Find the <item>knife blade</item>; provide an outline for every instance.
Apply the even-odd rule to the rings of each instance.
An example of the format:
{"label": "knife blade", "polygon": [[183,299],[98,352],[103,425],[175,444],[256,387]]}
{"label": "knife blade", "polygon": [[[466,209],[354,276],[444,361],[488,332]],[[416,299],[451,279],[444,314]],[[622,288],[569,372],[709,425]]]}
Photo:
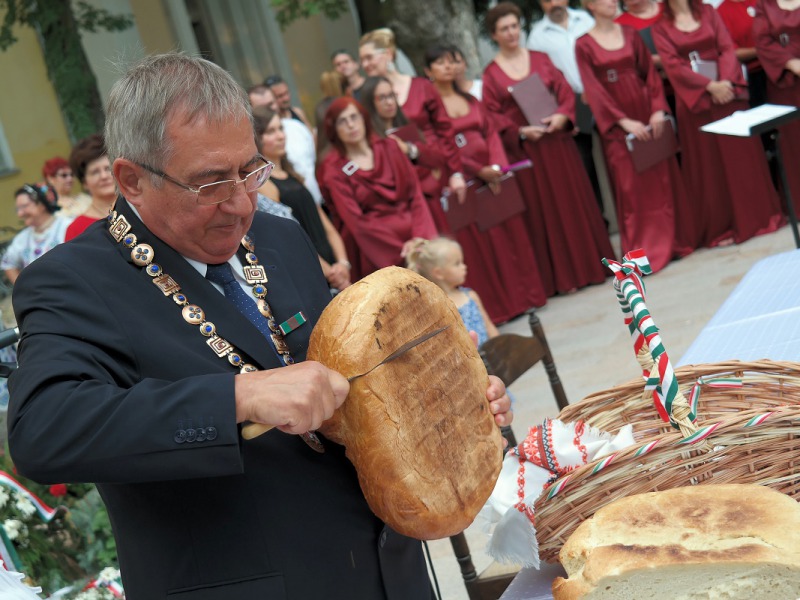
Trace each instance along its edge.
{"label": "knife blade", "polygon": [[368,370],[360,374],[348,377],[346,381],[351,382],[356,379],[365,376],[380,366],[392,361],[398,358],[413,348],[421,344],[449,328],[449,325],[448,325],[422,335],[404,344],[380,362],[375,365]]}
{"label": "knife blade", "polygon": [[[365,376],[380,366],[392,361],[398,358],[417,346],[448,329],[448,325],[422,335],[402,345],[381,361],[365,372],[347,378],[348,383],[356,379]],[[259,436],[274,428],[274,426],[250,422],[243,425],[241,434],[244,439],[249,440]],[[308,445],[319,452],[324,452],[321,442],[313,432],[307,432],[301,435]]]}

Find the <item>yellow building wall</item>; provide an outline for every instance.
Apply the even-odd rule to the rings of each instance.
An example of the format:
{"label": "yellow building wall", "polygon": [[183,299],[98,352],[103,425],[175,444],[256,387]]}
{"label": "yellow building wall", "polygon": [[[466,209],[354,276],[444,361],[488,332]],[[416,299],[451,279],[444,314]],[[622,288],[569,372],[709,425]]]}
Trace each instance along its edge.
{"label": "yellow building wall", "polygon": [[353,18],[350,14],[345,14],[335,21],[331,21],[319,15],[315,15],[307,19],[297,20],[282,32],[283,43],[289,59],[300,98],[294,98],[294,102],[301,105],[313,126],[315,106],[323,96],[320,87],[320,78],[323,72],[333,70],[329,54],[340,48],[357,49],[358,36]]}
{"label": "yellow building wall", "polygon": [[33,30],[26,27],[16,27],[14,31],[18,41],[5,52],[0,52],[0,76],[3,82],[3,90],[0,94],[0,119],[17,171],[13,174],[0,176],[0,226],[22,226],[15,215],[13,192],[23,184],[42,180],[41,167],[46,160],[58,155],[68,158],[71,146],[53,87],[49,81],[40,47]]}
{"label": "yellow building wall", "polygon": [[130,0],[130,6],[137,30],[142,43],[148,55],[169,52],[178,49],[179,45],[172,28],[162,0]]}

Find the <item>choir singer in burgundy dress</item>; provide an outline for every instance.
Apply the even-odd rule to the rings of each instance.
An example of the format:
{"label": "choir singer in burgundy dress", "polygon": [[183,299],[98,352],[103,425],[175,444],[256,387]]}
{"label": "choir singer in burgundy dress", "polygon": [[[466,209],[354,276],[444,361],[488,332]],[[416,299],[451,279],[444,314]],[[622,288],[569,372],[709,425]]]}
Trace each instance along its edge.
{"label": "choir singer in burgundy dress", "polygon": [[[509,158],[512,162],[530,158],[534,168],[518,172],[518,180],[527,204],[525,219],[546,294],[565,293],[590,284],[603,282],[608,273],[600,262],[603,257],[613,257],[613,251],[590,183],[571,133],[575,108],[574,93],[564,77],[554,66],[546,54],[525,49],[520,43],[520,9],[512,2],[501,2],[487,12],[486,23],[492,37],[499,47],[499,52],[483,73],[483,102],[502,139]],[[534,73],[538,74],[544,84],[555,96],[558,107],[541,125],[530,125],[509,91],[509,87],[521,82]]]}
{"label": "choir singer in burgundy dress", "polygon": [[614,193],[622,254],[643,247],[654,271],[662,269],[675,256],[684,256],[692,251],[689,240],[681,240],[681,223],[691,215],[681,174],[675,157],[660,162],[640,173],[636,172],[626,141],[628,134],[645,142],[669,133],[672,125],[664,119],[669,110],[661,81],[645,43],[635,29],[613,22],[618,8],[616,0],[588,0],[585,5],[595,18],[595,26],[576,42],[576,56],[587,99],[597,124]]}
{"label": "choir singer in burgundy dress", "polygon": [[[775,231],[783,222],[778,196],[771,182],[765,155],[760,140],[756,137],[744,138],[700,132],[700,127],[729,115],[735,111],[748,109],[747,86],[729,34],[723,22],[712,7],[697,0],[666,0],[663,17],[652,26],[653,38],[664,68],[675,90],[677,105],[677,116],[682,152],[681,166],[694,211],[692,217],[679,224],[690,233],[690,227],[695,226],[696,245],[713,246],[735,242],[740,243],[756,235]],[[694,70],[689,57],[696,54],[701,60],[715,63],[718,75],[716,80]]]}
{"label": "choir singer in burgundy dress", "polygon": [[[483,231],[475,224],[468,225],[455,232],[454,236],[461,246],[469,268],[466,285],[476,290],[494,324],[507,321],[532,307],[545,305],[546,297],[523,218],[519,214]],[[457,67],[454,47],[436,46],[428,49],[425,56],[426,73],[441,96],[448,116],[452,123],[465,175],[476,187],[497,182],[502,176],[502,168],[509,164],[500,139],[478,100],[456,86]],[[483,193],[481,202],[492,202],[500,199],[490,190]]]}
{"label": "choir singer in burgundy dress", "polygon": [[405,75],[398,72],[394,65],[396,46],[394,33],[389,29],[383,28],[367,32],[359,41],[359,55],[364,72],[370,77],[381,76],[390,81],[398,104],[409,121],[417,125],[428,144],[436,143],[445,159],[445,169],[432,169],[420,174],[420,182],[437,227],[444,232],[448,229],[440,202],[443,186],[449,187],[458,197],[463,199],[466,189],[462,168],[454,143],[452,129],[440,99],[430,82],[424,78]]}
{"label": "choir singer in burgundy dress", "polygon": [[335,100],[326,113],[324,123],[326,135],[332,147],[318,168],[318,178],[324,199],[331,207],[352,264],[352,282],[384,267],[394,265],[401,266],[409,242],[416,238],[432,239],[438,234],[412,165],[393,140],[376,138],[373,134],[368,113],[354,98],[346,96]]}
{"label": "choir singer in burgundy dress", "polygon": [[[758,0],[753,28],[758,58],[767,76],[767,100],[771,103],[799,107],[800,103],[800,0]],[[779,142],[796,214],[800,214],[800,171],[798,159],[800,155],[800,120],[796,120],[781,128]]]}

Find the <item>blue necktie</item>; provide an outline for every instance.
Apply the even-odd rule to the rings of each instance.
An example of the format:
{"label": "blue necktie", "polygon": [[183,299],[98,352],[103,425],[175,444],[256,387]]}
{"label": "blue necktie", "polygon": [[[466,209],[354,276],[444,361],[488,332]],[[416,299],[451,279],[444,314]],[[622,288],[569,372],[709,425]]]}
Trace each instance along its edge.
{"label": "blue necktie", "polygon": [[262,334],[269,342],[270,346],[278,357],[280,357],[274,346],[267,320],[259,311],[255,301],[242,288],[234,277],[230,264],[226,262],[221,264],[208,264],[206,279],[223,287],[224,296],[233,303],[236,307]]}

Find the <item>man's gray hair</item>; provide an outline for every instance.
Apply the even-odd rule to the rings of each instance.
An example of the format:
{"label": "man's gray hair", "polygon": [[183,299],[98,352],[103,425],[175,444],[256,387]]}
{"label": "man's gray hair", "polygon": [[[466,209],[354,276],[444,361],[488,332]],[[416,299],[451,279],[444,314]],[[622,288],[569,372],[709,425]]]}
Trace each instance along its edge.
{"label": "man's gray hair", "polygon": [[249,100],[243,88],[221,67],[204,59],[177,53],[148,56],[130,68],[113,86],[109,96],[105,126],[105,140],[109,158],[112,162],[119,157],[160,169],[174,151],[166,134],[167,122],[177,111],[183,112],[187,121],[204,120],[218,125],[232,119],[247,118],[252,122]]}

